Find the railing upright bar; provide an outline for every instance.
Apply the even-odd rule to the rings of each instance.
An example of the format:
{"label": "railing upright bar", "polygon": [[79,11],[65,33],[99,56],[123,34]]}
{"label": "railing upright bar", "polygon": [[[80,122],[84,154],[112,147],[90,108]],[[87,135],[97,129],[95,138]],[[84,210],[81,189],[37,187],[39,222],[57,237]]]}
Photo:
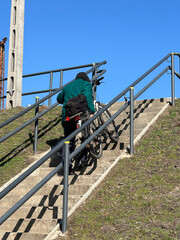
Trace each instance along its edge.
{"label": "railing upright bar", "polygon": [[[35,122],[34,137],[34,153],[35,155],[37,151],[38,137],[38,117],[37,120]],[[39,105],[37,105],[35,109],[35,115],[36,117],[39,113]],[[36,97],[36,102],[40,101],[39,100],[39,97]]]}
{"label": "railing upright bar", "polygon": [[[92,81],[93,95],[93,100],[97,99],[96,98],[96,95],[97,87]],[[94,69],[93,73],[92,71],[92,78],[96,76],[97,74],[97,69]],[[95,67],[95,64],[94,65]]]}
{"label": "railing upright bar", "polygon": [[134,87],[131,87],[130,90],[130,154],[132,155],[134,152]]}
{"label": "railing upright bar", "polygon": [[60,75],[60,87],[64,86],[63,85],[63,70],[61,70]]}
{"label": "railing upright bar", "polygon": [[67,228],[67,222],[68,206],[68,184],[69,168],[69,141],[65,141],[65,153],[64,170],[64,182],[63,199],[63,207],[62,224],[62,233],[65,233]]}
{"label": "railing upright bar", "polygon": [[171,56],[171,103],[173,107],[175,104],[175,94],[174,91],[175,93],[174,87],[175,89],[174,84],[174,53],[172,53]]}
{"label": "railing upright bar", "polygon": [[[50,95],[52,91],[53,77],[53,72],[51,72],[50,75],[50,82],[49,89],[49,93]],[[51,106],[51,96],[48,101],[48,106]]]}

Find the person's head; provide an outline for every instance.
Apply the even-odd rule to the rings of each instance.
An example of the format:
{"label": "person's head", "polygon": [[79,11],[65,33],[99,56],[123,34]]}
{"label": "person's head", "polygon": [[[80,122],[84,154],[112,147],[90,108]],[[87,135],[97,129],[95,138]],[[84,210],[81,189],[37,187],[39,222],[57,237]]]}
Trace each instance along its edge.
{"label": "person's head", "polygon": [[80,79],[79,78],[85,81],[91,82],[90,81],[90,80],[88,76],[85,72],[81,72],[76,75],[76,79]]}

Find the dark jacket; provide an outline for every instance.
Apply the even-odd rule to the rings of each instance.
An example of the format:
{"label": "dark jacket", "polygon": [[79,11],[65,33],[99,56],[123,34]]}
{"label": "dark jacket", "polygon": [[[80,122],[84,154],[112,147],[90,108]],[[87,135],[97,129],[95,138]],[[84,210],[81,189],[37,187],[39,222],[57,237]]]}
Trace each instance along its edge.
{"label": "dark jacket", "polygon": [[57,101],[61,104],[63,104],[62,111],[62,122],[65,121],[66,115],[66,111],[65,107],[68,100],[71,98],[75,97],[80,94],[84,94],[86,97],[88,105],[88,109],[91,114],[95,113],[95,110],[92,95],[92,86],[90,82],[89,82],[79,78],[65,86],[61,92],[59,93],[57,97]]}

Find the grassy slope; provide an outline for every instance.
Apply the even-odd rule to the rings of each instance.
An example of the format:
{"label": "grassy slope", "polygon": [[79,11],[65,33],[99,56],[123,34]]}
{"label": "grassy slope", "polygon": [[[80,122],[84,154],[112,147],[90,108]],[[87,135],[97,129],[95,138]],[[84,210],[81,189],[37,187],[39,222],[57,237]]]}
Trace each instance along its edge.
{"label": "grassy slope", "polygon": [[179,169],[180,157],[180,99],[177,99],[175,108],[170,108],[158,121],[135,148],[135,154],[129,159],[121,159],[118,164],[85,204],[77,210],[69,220],[68,225],[68,233],[65,238],[59,237],[58,239],[70,239],[77,240],[86,239],[123,240],[128,239],[132,240],[136,239],[149,240],[155,239],[166,240],[175,240],[180,239],[180,224],[178,224],[180,217],[179,204],[180,206],[180,173]]}
{"label": "grassy slope", "polygon": [[[34,153],[33,152],[34,130],[34,122],[22,130],[0,144],[0,187],[11,178],[21,171],[21,170],[27,166],[34,160],[33,157]],[[61,111],[60,107],[57,107],[51,111],[40,118],[39,123],[38,132],[39,136],[38,145],[38,152],[41,152],[45,150],[49,149],[53,141],[57,141],[59,137],[63,135],[61,124]],[[0,129],[0,137],[4,136],[19,126],[27,121],[35,115],[34,110],[31,111],[22,116],[21,118]],[[23,108],[18,108],[7,110],[0,110],[0,122],[4,122],[7,119],[14,115],[23,110]],[[44,110],[46,107],[40,106],[40,112]]]}

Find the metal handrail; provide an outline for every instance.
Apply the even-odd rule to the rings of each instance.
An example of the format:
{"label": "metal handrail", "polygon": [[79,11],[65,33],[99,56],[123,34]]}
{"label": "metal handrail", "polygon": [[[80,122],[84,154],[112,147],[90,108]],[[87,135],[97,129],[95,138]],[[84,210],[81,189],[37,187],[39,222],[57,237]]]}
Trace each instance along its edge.
{"label": "metal handrail", "polygon": [[[69,141],[85,128],[91,121],[93,121],[113,104],[119,99],[126,94],[129,90],[129,88],[133,86],[133,87],[137,84],[142,80],[141,77],[140,78],[127,87],[126,89],[119,94],[113,99],[105,106],[92,117],[87,121],[79,128],[77,129],[66,138],[65,137],[64,141]],[[48,152],[42,159],[41,159],[29,169],[24,173],[17,179],[16,179],[13,184],[12,182],[9,186],[10,191],[16,186],[23,180],[39,167],[41,165],[50,157],[55,153],[62,147],[64,143],[62,141],[54,147],[51,151],[52,154],[50,156]],[[0,199],[8,193],[9,191],[8,191],[4,189],[0,194]],[[163,75],[169,68],[168,66],[163,72]],[[147,72],[146,73],[142,76],[146,76]],[[152,82],[151,86],[153,84]],[[121,112],[117,112],[120,113],[122,113]],[[143,91],[144,92],[146,89]],[[138,95],[137,97],[139,97]]]}
{"label": "metal handrail", "polygon": [[[59,88],[52,93],[51,93],[43,98],[38,101],[40,102],[36,103],[35,103],[30,106],[14,116],[0,124],[0,128],[1,128],[6,125],[15,120],[16,119],[29,111],[46,100],[53,96],[63,89],[63,87],[70,83],[71,82],[75,80],[76,79],[73,79],[62,87]],[[92,68],[85,72],[87,73],[87,74],[94,71],[94,69],[98,68],[99,67],[104,64],[106,64],[106,61],[105,60],[101,62],[96,64],[91,64]]]}
{"label": "metal handrail", "polygon": [[[60,170],[61,170],[63,166],[61,162],[57,167],[53,170],[43,179],[31,190],[21,199],[7,212],[2,216],[0,220],[0,224],[6,220],[8,218],[32,196],[48,181]],[[111,122],[122,112],[130,105],[130,101],[129,101],[123,105],[114,115],[110,118],[99,128],[86,140],[73,152],[69,155],[69,161],[79,153],[94,137],[102,132],[108,125]],[[55,153],[63,146],[65,142],[72,139],[72,138],[92,121],[105,111],[108,107],[107,105],[106,105],[91,118],[86,122],[78,129],[70,135],[67,137],[56,146],[48,153],[41,159],[45,160],[42,162],[44,162]],[[147,85],[144,89],[134,96],[134,101],[157,80],[170,68],[168,67],[162,71],[156,78],[152,80],[150,84]],[[0,193],[0,199],[8,193],[7,188]],[[16,185],[12,184],[14,185],[11,186],[11,191]],[[121,97],[122,93],[117,96]],[[22,180],[22,175],[20,175],[22,181],[24,178]]]}
{"label": "metal handrail", "polygon": [[[42,112],[37,115],[28,121],[12,131],[0,139],[0,143],[1,143],[10,137],[24,128],[34,121],[36,120],[46,113],[51,110],[58,105],[58,103],[54,103],[53,105],[46,109]],[[98,78],[103,75],[106,71],[107,70],[102,70],[102,72],[101,72],[96,76],[91,79],[91,81],[92,81]],[[36,104],[36,106],[38,105],[40,104]],[[39,100],[38,103],[40,102]]]}
{"label": "metal handrail", "polygon": [[[41,75],[48,74],[52,72],[54,73],[57,72],[72,70],[78,69],[80,68],[84,68],[94,66],[93,62],[92,64],[89,64],[77,66],[65,68],[58,69],[54,70],[50,70],[36,73],[28,74],[22,76],[23,78],[28,77],[36,76]],[[4,79],[0,79],[0,81],[4,81],[8,79],[6,78],[2,78]],[[94,64],[98,64],[100,63],[96,63]]]}
{"label": "metal handrail", "polygon": [[[6,188],[0,193],[0,199],[4,196],[16,186],[24,179],[25,179],[27,175],[27,171],[29,175],[32,171],[33,168],[34,170],[44,162],[56,152],[63,146],[65,141],[69,141],[91,122],[93,121],[115,102],[129,91],[129,88],[133,87],[136,85],[158,66],[168,58],[171,54],[168,54],[167,56],[160,61],[153,67],[134,82],[112,100],[99,111],[79,128],[77,129],[62,141],[59,143],[49,152],[30,168],[32,170],[28,170]],[[0,218],[0,225],[19,208],[25,202],[41,187],[51,178],[62,168],[62,163],[61,163],[39,183],[17,203],[7,212]],[[103,129],[107,127],[109,123],[113,121],[116,117],[130,105],[130,101],[128,101],[106,122],[98,129],[73,152],[69,155],[69,160],[76,156],[95,136],[103,131]],[[172,67],[168,66],[156,77],[148,84],[133,97],[133,101],[135,100],[166,72]],[[176,55],[180,56],[180,54],[176,54]]]}

